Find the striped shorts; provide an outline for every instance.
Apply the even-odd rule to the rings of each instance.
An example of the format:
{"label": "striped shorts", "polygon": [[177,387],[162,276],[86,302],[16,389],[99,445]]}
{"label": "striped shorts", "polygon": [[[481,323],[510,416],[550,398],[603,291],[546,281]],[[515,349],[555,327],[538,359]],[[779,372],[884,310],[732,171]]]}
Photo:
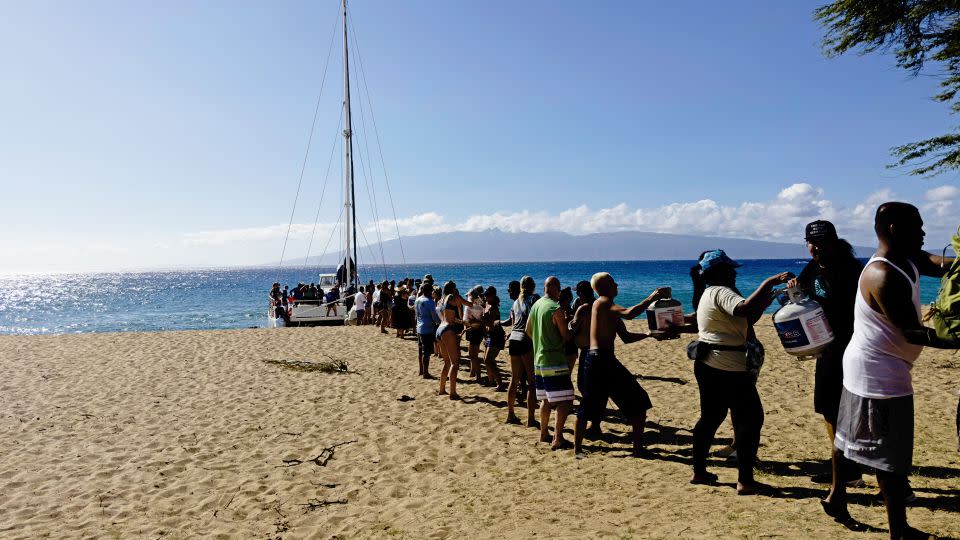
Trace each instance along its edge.
{"label": "striped shorts", "polygon": [[548,403],[572,402],[574,398],[574,390],[571,378],[570,369],[565,365],[558,366],[534,366],[534,383],[536,391],[536,396],[538,400],[542,400],[546,399]]}

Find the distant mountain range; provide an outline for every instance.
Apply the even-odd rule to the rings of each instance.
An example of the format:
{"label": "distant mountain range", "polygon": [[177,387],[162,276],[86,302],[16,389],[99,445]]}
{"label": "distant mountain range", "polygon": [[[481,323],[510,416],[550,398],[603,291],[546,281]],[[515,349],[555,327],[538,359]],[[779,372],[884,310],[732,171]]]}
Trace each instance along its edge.
{"label": "distant mountain range", "polygon": [[[513,233],[492,229],[478,232],[452,232],[406,237],[402,239],[402,256],[400,243],[395,239],[383,243],[383,259],[388,263],[399,263],[405,259],[407,263],[461,263],[632,260],[694,260],[701,251],[722,248],[734,259],[809,259],[809,254],[801,238],[794,243],[781,243],[742,239],[698,236],[633,231],[574,235],[561,232]],[[306,262],[310,265],[331,265],[337,262],[338,254],[328,254],[322,258],[313,256]],[[371,250],[380,261],[379,247],[375,245],[369,248],[362,246],[358,249],[361,264],[371,258]],[[868,257],[876,249],[871,247],[854,247],[859,257]]]}

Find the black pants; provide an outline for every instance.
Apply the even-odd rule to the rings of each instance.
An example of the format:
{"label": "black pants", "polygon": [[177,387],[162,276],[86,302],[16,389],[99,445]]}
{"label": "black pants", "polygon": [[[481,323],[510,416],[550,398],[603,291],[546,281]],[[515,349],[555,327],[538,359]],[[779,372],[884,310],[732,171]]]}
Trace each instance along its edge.
{"label": "black pants", "polygon": [[754,382],[747,372],[731,372],[713,368],[698,360],[694,368],[695,375],[699,388],[701,415],[693,431],[693,448],[694,470],[698,472],[705,471],[707,455],[717,430],[724,421],[729,410],[732,416],[736,442],[739,478],[740,482],[753,482],[753,472],[760,439],[760,434],[764,419],[764,413],[761,401]]}
{"label": "black pants", "polygon": [[431,356],[434,352],[434,346],[436,339],[434,332],[423,334],[418,334],[418,357],[422,360],[428,362]]}

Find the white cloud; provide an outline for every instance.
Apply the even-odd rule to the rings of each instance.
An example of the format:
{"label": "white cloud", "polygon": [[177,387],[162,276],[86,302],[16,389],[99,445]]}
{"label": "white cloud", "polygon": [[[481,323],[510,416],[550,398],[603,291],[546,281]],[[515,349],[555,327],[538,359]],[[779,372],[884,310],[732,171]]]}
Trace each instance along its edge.
{"label": "white cloud", "polygon": [[954,200],[960,198],[960,188],[950,185],[944,185],[928,190],[925,195],[926,200],[932,202],[938,202]]}
{"label": "white cloud", "polygon": [[[377,243],[378,236],[386,240],[396,238],[398,227],[402,236],[455,231],[479,231],[496,228],[509,232],[559,231],[577,235],[630,230],[792,242],[800,243],[804,224],[815,219],[833,220],[841,235],[858,245],[872,245],[875,241],[872,229],[875,208],[882,202],[899,199],[890,188],[873,192],[857,204],[843,205],[827,197],[825,190],[809,183],[797,183],[786,187],[767,200],[746,200],[727,205],[709,198],[645,207],[632,206],[625,202],[600,209],[581,205],[554,212],[525,210],[513,212],[500,211],[456,216],[427,212],[390,220],[362,224],[361,243]],[[6,250],[0,251],[0,271],[93,271],[139,268],[260,264],[280,260],[288,225],[284,223],[263,226],[199,231],[172,237],[130,234],[92,241],[87,237],[65,234],[48,238],[12,240]],[[960,189],[946,184],[921,193],[915,200],[925,220],[929,247],[934,250],[947,242],[960,222]],[[334,223],[293,223],[283,259],[297,265],[308,255],[319,255],[340,249],[340,230]]]}
{"label": "white cloud", "polygon": [[928,190],[925,194],[925,199],[929,202],[922,207],[923,213],[928,223],[931,220],[948,220],[957,213],[955,203],[957,199],[960,199],[960,188],[949,185],[944,185]]}
{"label": "white cloud", "polygon": [[[220,246],[244,242],[282,239],[286,237],[289,225],[281,224],[261,227],[256,227],[232,229],[225,229],[187,233],[181,237],[181,244],[188,246]],[[289,228],[289,238],[297,240],[309,239],[312,235],[316,238],[326,238],[333,230],[336,224],[330,223],[318,223],[315,230],[314,224],[292,224]]]}
{"label": "white cloud", "polygon": [[[496,212],[470,215],[456,222],[436,212],[427,212],[394,220],[383,220],[362,225],[361,243],[376,243],[378,236],[384,240],[396,238],[398,228],[402,236],[458,231],[481,231],[496,228],[508,232],[535,232],[558,231],[576,235],[630,230],[791,242],[800,241],[805,223],[818,219],[828,219],[835,223],[841,235],[856,243],[871,245],[875,241],[872,230],[875,209],[880,203],[898,199],[892,190],[884,189],[871,193],[861,202],[850,207],[835,203],[825,196],[824,190],[807,183],[795,183],[783,189],[773,199],[725,205],[711,199],[672,203],[657,207],[639,208],[622,203],[606,208],[595,209],[582,205],[554,213],[543,211]],[[180,245],[218,247],[253,245],[279,245],[287,233],[287,224],[258,227],[206,231],[182,235]],[[927,221],[928,237],[933,241],[947,236],[960,221],[960,210],[952,199],[960,200],[960,190],[951,186],[942,186],[928,191],[921,209]],[[332,223],[309,224],[300,223],[290,226],[290,245],[286,253],[302,253],[313,235],[312,254],[320,254],[329,238],[334,240],[331,246],[338,245],[339,237],[332,236],[337,227]]]}

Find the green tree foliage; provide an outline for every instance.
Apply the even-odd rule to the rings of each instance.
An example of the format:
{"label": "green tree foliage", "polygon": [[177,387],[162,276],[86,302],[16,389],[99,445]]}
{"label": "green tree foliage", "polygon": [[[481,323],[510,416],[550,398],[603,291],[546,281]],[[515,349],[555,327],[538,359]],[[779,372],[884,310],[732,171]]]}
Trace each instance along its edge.
{"label": "green tree foliage", "polygon": [[[826,56],[835,57],[854,50],[862,54],[877,52],[893,52],[898,66],[918,76],[931,62],[938,69],[941,91],[933,98],[950,105],[952,114],[960,111],[960,0],[836,0],[815,10],[814,17],[827,29],[822,44]],[[911,175],[931,176],[949,170],[960,169],[960,131],[893,148],[892,152],[897,161],[889,167],[912,166]]]}

